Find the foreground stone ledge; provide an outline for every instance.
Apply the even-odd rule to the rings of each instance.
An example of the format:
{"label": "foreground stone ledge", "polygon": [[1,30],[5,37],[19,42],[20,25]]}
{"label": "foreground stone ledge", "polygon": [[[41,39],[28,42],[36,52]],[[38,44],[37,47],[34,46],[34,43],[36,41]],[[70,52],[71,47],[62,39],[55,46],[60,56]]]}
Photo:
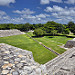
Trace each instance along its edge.
{"label": "foreground stone ledge", "polygon": [[19,49],[21,48],[13,47],[13,46],[2,43],[0,45],[0,75],[45,75],[45,72],[46,70],[44,65],[41,65],[35,62],[33,58],[32,52],[25,50]]}

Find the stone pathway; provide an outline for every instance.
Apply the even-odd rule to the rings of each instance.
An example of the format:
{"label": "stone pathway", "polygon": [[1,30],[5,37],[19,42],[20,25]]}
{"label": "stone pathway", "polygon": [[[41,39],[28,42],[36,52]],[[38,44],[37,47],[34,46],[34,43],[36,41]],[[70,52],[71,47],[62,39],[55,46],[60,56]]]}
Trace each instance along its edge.
{"label": "stone pathway", "polygon": [[42,67],[37,63],[34,61],[33,57],[32,52],[20,49],[20,48],[15,47],[2,43],[0,45],[0,75],[42,75],[43,71],[44,70],[40,68]]}

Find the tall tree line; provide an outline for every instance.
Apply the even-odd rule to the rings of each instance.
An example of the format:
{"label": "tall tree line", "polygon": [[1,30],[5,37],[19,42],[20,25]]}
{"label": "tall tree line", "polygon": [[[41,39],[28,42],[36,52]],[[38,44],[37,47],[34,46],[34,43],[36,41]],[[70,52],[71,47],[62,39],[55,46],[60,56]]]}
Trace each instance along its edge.
{"label": "tall tree line", "polygon": [[27,31],[31,30],[40,29],[44,31],[44,33],[51,33],[52,31],[56,31],[57,33],[68,34],[69,34],[70,31],[75,34],[75,23],[71,21],[67,24],[63,24],[57,23],[53,21],[48,21],[48,22],[44,24],[38,23],[40,24],[32,24],[28,23],[22,24],[11,24],[13,23],[9,24],[0,24],[0,30],[6,30],[13,29],[17,29],[23,31]]}

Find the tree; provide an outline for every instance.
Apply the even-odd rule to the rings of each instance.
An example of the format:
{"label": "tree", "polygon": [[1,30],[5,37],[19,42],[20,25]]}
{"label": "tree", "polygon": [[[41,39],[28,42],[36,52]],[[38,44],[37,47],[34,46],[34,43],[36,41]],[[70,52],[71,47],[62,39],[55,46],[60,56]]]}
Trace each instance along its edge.
{"label": "tree", "polygon": [[45,32],[41,29],[35,29],[33,33],[34,35],[39,36],[43,36]]}
{"label": "tree", "polygon": [[55,30],[55,27],[50,27],[51,29],[51,33],[53,36],[53,38],[55,34],[56,36],[57,30]]}
{"label": "tree", "polygon": [[68,28],[71,28],[74,24],[74,22],[70,21],[68,24]]}
{"label": "tree", "polygon": [[75,26],[74,22],[70,21],[68,24],[68,27],[70,31],[74,34],[75,34]]}

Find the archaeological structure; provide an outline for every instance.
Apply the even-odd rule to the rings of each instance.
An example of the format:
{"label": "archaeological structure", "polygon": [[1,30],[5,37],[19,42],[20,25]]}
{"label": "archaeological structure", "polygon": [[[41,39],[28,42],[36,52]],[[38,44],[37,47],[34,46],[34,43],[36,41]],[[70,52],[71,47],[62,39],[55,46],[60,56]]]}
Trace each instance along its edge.
{"label": "archaeological structure", "polygon": [[[50,61],[42,65],[41,63],[41,65],[36,62],[35,62],[33,57],[32,52],[18,48],[4,43],[0,43],[0,75],[75,75],[75,47],[72,47],[70,48],[62,54],[57,56],[57,57]],[[24,34],[24,33],[18,30],[0,30],[0,37],[10,36],[15,35]],[[74,40],[75,39],[71,40],[74,41]]]}

